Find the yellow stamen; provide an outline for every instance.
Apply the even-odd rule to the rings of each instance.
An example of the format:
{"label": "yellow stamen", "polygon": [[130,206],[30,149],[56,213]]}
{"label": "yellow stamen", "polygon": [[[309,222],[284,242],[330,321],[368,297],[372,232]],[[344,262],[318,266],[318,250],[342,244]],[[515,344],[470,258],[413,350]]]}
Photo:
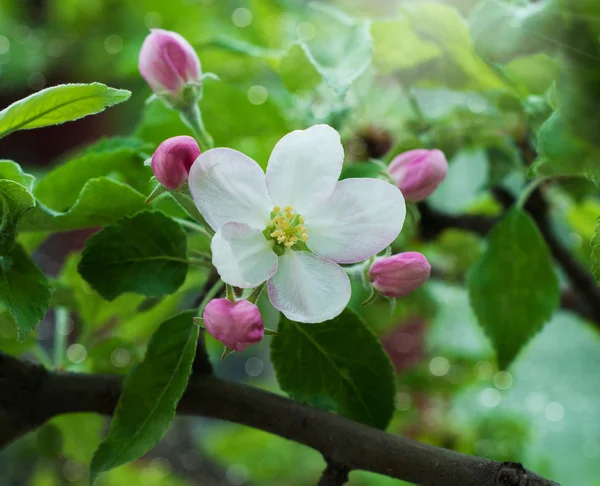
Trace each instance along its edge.
{"label": "yellow stamen", "polygon": [[305,222],[301,216],[296,213],[292,206],[288,205],[282,209],[278,206],[273,206],[273,217],[270,225],[267,229],[270,231],[267,233],[271,238],[275,239],[277,243],[287,248],[291,248],[302,240],[306,242],[308,238],[305,227],[301,223]]}

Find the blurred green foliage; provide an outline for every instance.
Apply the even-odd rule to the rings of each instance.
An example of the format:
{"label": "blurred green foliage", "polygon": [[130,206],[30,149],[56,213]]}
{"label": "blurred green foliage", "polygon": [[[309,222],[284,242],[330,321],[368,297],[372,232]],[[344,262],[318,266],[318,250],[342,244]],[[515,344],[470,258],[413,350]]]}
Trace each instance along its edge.
{"label": "blurred green foliage", "polygon": [[[317,8],[292,0],[65,0],[28,2],[0,0],[0,91],[6,104],[60,82],[97,82],[134,92],[130,101],[107,112],[97,135],[120,135],[83,149],[75,139],[55,169],[31,169],[39,179],[32,192],[41,204],[22,216],[18,243],[38,260],[49,232],[99,227],[144,209],[151,173],[142,163],[166,137],[191,133],[175,113],[156,100],[137,72],[137,55],[149,28],[163,28],[179,32],[195,46],[204,70],[219,78],[206,80],[201,107],[206,126],[218,145],[239,149],[265,167],[274,144],[287,132],[316,123],[330,123],[342,133],[347,155],[343,177],[376,176],[379,168],[371,159],[390,160],[395,154],[415,148],[440,148],[450,160],[449,176],[427,204],[447,216],[499,216],[503,210],[491,191],[499,187],[516,197],[529,176],[561,178],[547,190],[552,222],[565,245],[585,265],[599,265],[596,220],[600,214],[597,186],[600,157],[600,4],[595,0],[366,1],[318,2]],[[419,238],[419,211],[413,207],[394,249],[424,251],[436,271],[431,283],[391,307],[386,300],[361,309],[366,293],[358,276],[354,279],[351,306],[378,336],[399,336],[394,349],[400,358],[416,352],[417,360],[397,369],[395,411],[388,431],[493,459],[517,461],[565,485],[588,486],[599,484],[600,335],[583,319],[559,310],[547,325],[540,321],[514,347],[524,347],[506,373],[498,371],[494,351],[470,307],[465,278],[485,251],[509,250],[468,231],[449,229],[428,242]],[[197,461],[176,461],[199,453],[225,484],[314,485],[325,464],[316,452],[269,434],[235,425],[190,420],[166,438],[167,450],[107,472],[98,485],[201,485],[206,472]],[[72,311],[70,346],[68,356],[68,370],[126,374],[140,359],[159,324],[191,305],[210,274],[206,269],[191,268],[184,283],[171,295],[153,298],[127,293],[107,302],[76,272],[81,255],[75,250],[51,282],[54,304]],[[86,485],[89,464],[108,423],[94,414],[61,416],[0,453],[0,485]],[[266,341],[217,365],[219,375],[278,391]],[[17,343],[14,318],[2,307],[0,314],[0,351],[42,360],[53,339],[49,319],[22,342]],[[20,173],[11,161],[2,161],[0,175],[31,190],[34,177]],[[401,482],[353,471],[351,486],[387,486]],[[156,207],[177,218],[186,214],[168,194],[156,202]],[[501,338],[516,321],[502,322],[506,315],[490,307],[496,318],[492,335]],[[260,300],[267,327],[277,327],[278,315],[265,299]],[[207,252],[206,238],[188,238],[190,251]],[[216,360],[221,348],[208,336],[207,347]],[[504,290],[493,281],[486,293],[498,295]],[[62,137],[69,138],[72,124],[63,127]],[[512,241],[532,251],[530,242]],[[410,325],[413,318],[421,319],[424,325]],[[32,144],[41,131],[28,134]],[[186,442],[185,455],[175,447]],[[27,167],[27,155],[18,162]]]}

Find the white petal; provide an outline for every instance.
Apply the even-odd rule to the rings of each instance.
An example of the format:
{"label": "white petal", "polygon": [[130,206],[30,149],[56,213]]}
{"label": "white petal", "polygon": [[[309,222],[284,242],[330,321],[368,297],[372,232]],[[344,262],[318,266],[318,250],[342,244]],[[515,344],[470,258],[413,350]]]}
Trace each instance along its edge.
{"label": "white petal", "polygon": [[234,222],[245,223],[255,228],[264,229],[269,222],[269,216],[272,206],[266,188],[264,173],[258,164],[250,158],[236,150],[225,148],[219,148],[206,151],[199,156],[192,166],[189,175],[189,185],[195,204],[208,223],[216,231],[227,222]]}
{"label": "white petal", "polygon": [[278,262],[277,256],[272,249],[272,243],[265,238],[261,230],[250,228],[247,224],[235,223],[227,223],[218,230],[212,239],[211,248],[213,257],[212,261],[223,281],[231,285],[242,288],[253,288],[272,277],[276,273]]}
{"label": "white petal", "polygon": [[291,205],[301,214],[328,198],[332,193],[339,178],[343,162],[344,154],[339,135],[332,127],[325,125],[316,125],[304,130],[296,130],[283,137],[276,145],[270,157],[266,172],[268,190],[274,204],[283,207]]}
{"label": "white petal", "polygon": [[357,178],[340,181],[330,199],[318,210],[305,215],[305,225],[308,236],[307,246],[316,254],[339,263],[355,263],[368,259],[384,249],[395,240],[403,226],[406,210],[404,199],[399,189],[387,182],[375,179]]}
{"label": "white petal", "polygon": [[344,270],[336,264],[305,251],[293,251],[289,250],[279,257],[279,264],[277,273],[268,281],[268,292],[271,303],[287,317],[295,321],[309,323],[318,323],[334,318],[342,312],[348,303],[351,295],[350,282]]}

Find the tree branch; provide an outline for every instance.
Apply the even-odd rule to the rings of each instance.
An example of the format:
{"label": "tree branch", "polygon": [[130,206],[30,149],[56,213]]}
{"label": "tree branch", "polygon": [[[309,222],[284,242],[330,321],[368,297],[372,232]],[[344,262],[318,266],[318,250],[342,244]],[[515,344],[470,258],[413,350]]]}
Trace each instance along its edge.
{"label": "tree branch", "polygon": [[[254,427],[311,447],[336,464],[351,470],[365,470],[426,486],[550,486],[556,484],[524,469],[518,464],[498,462],[466,455],[386,433],[344,418],[247,385],[225,382],[212,374],[199,377],[193,375],[178,408],[180,414],[204,416]],[[114,375],[94,375],[50,372],[36,365],[24,363],[14,358],[0,353],[0,447],[57,415],[78,412],[92,412],[111,415],[121,393],[122,377]]]}
{"label": "tree branch", "polygon": [[337,463],[331,460],[326,460],[327,466],[322,475],[319,481],[318,486],[342,486],[348,482],[348,477],[350,470],[346,466]]}

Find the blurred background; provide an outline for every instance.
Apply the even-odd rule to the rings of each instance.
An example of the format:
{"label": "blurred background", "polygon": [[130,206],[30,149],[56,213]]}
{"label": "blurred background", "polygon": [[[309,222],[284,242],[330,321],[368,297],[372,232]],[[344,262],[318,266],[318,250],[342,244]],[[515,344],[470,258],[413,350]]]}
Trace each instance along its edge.
{"label": "blurred background", "polygon": [[[300,2],[275,0],[0,0],[0,109],[43,88],[62,83],[97,81],[134,92],[130,100],[101,114],[61,126],[18,132],[0,141],[0,158],[15,160],[35,176],[105,136],[134,137],[148,154],[167,137],[189,133],[175,115],[156,102],[145,104],[151,93],[137,71],[137,55],[149,28],[162,28],[179,32],[197,48],[204,72],[214,72],[220,80],[207,79],[201,104],[205,124],[219,146],[235,147],[265,165],[273,145],[285,132],[319,122],[331,123],[342,132],[346,150],[346,176],[372,174],[378,167],[368,161],[426,145],[444,150],[451,164],[448,178],[427,204],[435,214],[497,216],[503,210],[491,190],[500,184],[509,189],[522,183],[532,134],[552,112],[552,90],[560,69],[558,51],[564,40],[536,33],[548,20],[534,19],[544,2],[513,1],[506,4],[528,8],[530,17],[510,23],[502,14],[495,22],[478,24],[476,0],[451,0],[436,3],[369,0],[319,2],[317,9]],[[493,350],[471,311],[464,283],[465,273],[481,254],[484,240],[473,232],[435,227],[424,233],[414,219],[408,221],[399,244],[427,255],[436,274],[428,284],[391,309],[386,301],[361,310],[365,290],[356,284],[352,303],[380,337],[397,371],[396,415],[389,432],[500,461],[521,461],[538,473],[571,486],[600,486],[600,339],[597,331],[580,317],[564,309],[530,342],[507,373],[497,371]],[[116,486],[315,485],[325,465],[318,452],[268,434],[233,424],[179,417],[160,445],[144,458],[106,474],[97,484]],[[87,485],[87,466],[107,426],[107,419],[93,415],[61,416],[0,452],[0,486]],[[124,373],[141,357],[149,334],[164,317],[194,302],[195,273],[176,296],[146,308],[126,296],[111,303],[96,301],[86,311],[97,324],[98,343],[92,350],[78,342],[80,319],[74,315],[68,330],[69,358],[73,370]],[[600,203],[590,182],[580,179],[559,184],[552,194],[554,217],[564,243],[585,263]],[[259,345],[220,362],[220,348],[213,340],[208,342],[219,376],[276,391],[267,338]],[[59,282],[76,280],[76,256],[90,232],[80,231],[40,238],[34,257],[39,265]],[[309,90],[314,74],[290,44],[299,40],[309,46],[332,83]],[[16,345],[10,325],[0,320],[0,350],[37,359],[32,343]],[[344,16],[373,20],[374,64],[355,69],[371,46],[359,23],[349,25]],[[402,482],[354,471],[349,484],[356,486],[398,485]],[[36,345],[51,348],[54,319],[50,314],[37,330]],[[473,43],[502,60],[502,70],[476,53]],[[488,35],[504,32],[508,45],[495,45]],[[102,339],[102,325],[120,329],[109,339]],[[275,314],[266,316],[266,327],[277,327]],[[329,6],[342,11],[332,23]],[[81,281],[86,299],[97,298]],[[600,57],[588,62],[600,70]],[[583,21],[598,22],[592,14]],[[344,83],[356,77],[350,89]]]}

